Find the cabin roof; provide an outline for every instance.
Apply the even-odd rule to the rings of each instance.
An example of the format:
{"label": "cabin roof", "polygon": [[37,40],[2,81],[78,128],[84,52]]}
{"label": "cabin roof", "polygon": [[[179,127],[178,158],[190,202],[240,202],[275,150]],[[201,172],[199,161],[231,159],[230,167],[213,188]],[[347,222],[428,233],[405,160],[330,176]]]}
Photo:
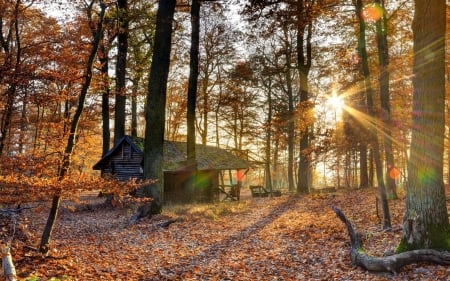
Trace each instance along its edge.
{"label": "cabin roof", "polygon": [[[196,149],[197,167],[198,170],[227,170],[246,169],[250,166],[245,160],[224,149],[200,144],[196,144],[195,149]],[[186,168],[186,161],[187,157],[186,148],[186,142],[166,141],[164,143],[164,160],[163,169],[166,171],[174,171]],[[144,140],[141,138],[137,138],[126,135],[97,162],[93,167],[94,170],[100,170],[106,166],[109,162],[111,157],[116,153],[124,142],[129,143],[132,149],[138,154],[143,155]]]}

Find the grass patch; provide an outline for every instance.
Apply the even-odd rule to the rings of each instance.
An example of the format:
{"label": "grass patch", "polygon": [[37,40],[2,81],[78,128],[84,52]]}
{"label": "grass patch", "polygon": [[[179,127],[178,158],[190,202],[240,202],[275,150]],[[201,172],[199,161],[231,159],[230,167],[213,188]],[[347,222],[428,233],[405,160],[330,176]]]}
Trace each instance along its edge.
{"label": "grass patch", "polygon": [[243,201],[236,202],[223,202],[212,204],[182,204],[170,205],[163,207],[163,214],[173,217],[178,217],[190,220],[195,219],[203,219],[218,220],[223,217],[230,215],[241,213],[250,210],[249,202]]}

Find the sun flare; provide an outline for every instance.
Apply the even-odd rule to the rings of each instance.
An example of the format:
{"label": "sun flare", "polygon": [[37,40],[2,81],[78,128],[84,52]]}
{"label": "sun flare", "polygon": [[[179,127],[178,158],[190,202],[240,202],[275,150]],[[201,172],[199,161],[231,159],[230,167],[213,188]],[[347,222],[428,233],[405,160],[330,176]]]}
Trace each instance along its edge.
{"label": "sun flare", "polygon": [[332,95],[334,96],[329,97],[328,102],[329,106],[334,109],[334,110],[338,112],[342,111],[345,105],[345,101],[344,100],[341,96],[336,95]]}

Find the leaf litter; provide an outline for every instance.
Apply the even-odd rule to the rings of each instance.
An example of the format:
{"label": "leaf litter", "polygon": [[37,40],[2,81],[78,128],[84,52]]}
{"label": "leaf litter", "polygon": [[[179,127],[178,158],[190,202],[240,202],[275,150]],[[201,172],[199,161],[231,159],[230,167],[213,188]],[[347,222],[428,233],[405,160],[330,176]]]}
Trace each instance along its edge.
{"label": "leaf litter", "polygon": [[[150,280],[395,280],[449,280],[450,268],[431,264],[417,264],[406,266],[398,275],[373,273],[351,265],[349,254],[350,242],[345,227],[336,217],[331,208],[332,204],[340,207],[363,235],[364,245],[369,255],[382,256],[394,252],[402,234],[401,225],[404,208],[404,199],[389,200],[393,230],[384,232],[381,228],[381,220],[376,212],[377,189],[338,192],[333,194],[316,194],[305,196],[284,196],[272,198],[248,198],[238,202],[224,202],[212,204],[169,206],[164,209],[162,214],[141,220],[135,224],[128,224],[133,210],[125,208],[92,208],[80,211],[66,206],[61,208],[52,239],[50,256],[44,257],[30,250],[29,245],[37,245],[48,213],[47,207],[24,213],[21,219],[27,222],[27,239],[16,239],[12,252],[18,275],[23,280]],[[175,220],[165,228],[160,225],[169,220]]]}

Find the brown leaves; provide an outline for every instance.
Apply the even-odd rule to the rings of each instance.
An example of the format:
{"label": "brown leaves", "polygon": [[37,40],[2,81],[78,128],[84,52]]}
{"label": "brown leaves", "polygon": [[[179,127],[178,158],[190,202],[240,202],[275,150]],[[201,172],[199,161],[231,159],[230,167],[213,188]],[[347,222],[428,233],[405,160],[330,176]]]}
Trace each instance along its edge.
{"label": "brown leaves", "polygon": [[[130,226],[127,222],[133,211],[125,209],[102,209],[91,212],[62,212],[56,226],[52,248],[56,251],[51,253],[63,259],[43,259],[36,262],[21,260],[25,253],[19,249],[13,249],[14,260],[20,261],[15,265],[22,277],[39,275],[43,279],[64,275],[75,280],[420,280],[446,280],[450,273],[448,269],[442,266],[426,265],[407,267],[396,276],[368,273],[350,264],[348,237],[343,225],[336,219],[330,205],[344,206],[350,219],[357,222],[358,228],[367,230],[364,243],[372,254],[379,255],[394,248],[399,240],[399,231],[383,232],[374,211],[376,190],[368,190],[329,197],[289,197],[248,199],[242,202],[230,202],[213,205],[166,206],[163,213]],[[403,207],[403,201],[391,201],[394,227],[400,225]],[[35,232],[42,229],[47,212],[36,214],[29,220]],[[167,227],[160,227],[161,223],[183,216]]]}
{"label": "brown leaves", "polygon": [[65,178],[61,180],[56,177],[48,177],[26,176],[19,174],[13,173],[5,176],[0,175],[0,183],[2,195],[0,198],[0,204],[17,204],[21,202],[30,202],[43,201],[47,200],[57,192],[61,192],[64,198],[77,200],[81,193],[88,191],[94,191],[114,194],[115,205],[126,205],[138,200],[126,195],[131,191],[147,183],[145,182],[138,183],[133,181],[127,182],[122,182],[112,179],[105,179],[97,177],[91,178]]}

